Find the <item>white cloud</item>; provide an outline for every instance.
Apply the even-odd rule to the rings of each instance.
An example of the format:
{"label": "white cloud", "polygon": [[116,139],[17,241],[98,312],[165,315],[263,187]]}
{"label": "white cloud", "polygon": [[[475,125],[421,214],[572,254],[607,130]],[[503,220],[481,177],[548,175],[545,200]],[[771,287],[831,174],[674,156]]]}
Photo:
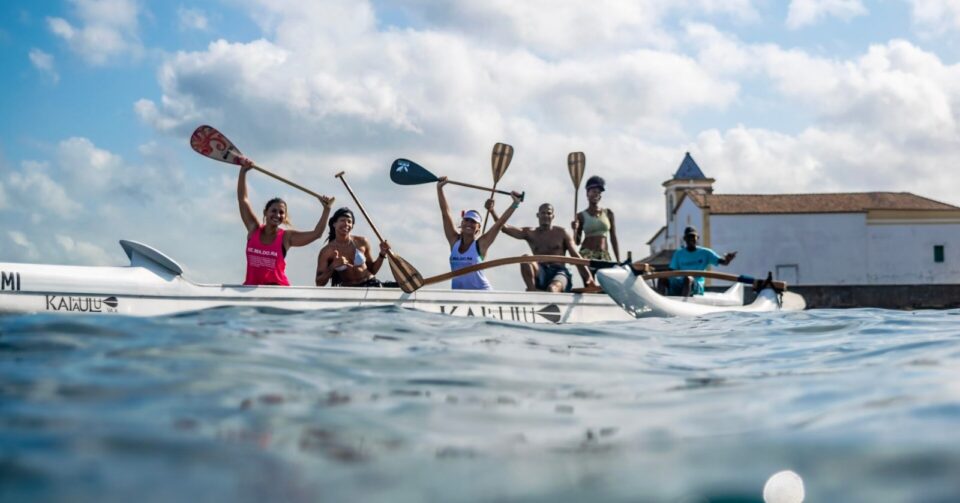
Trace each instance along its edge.
{"label": "white cloud", "polygon": [[933,34],[942,34],[949,31],[960,30],[960,3],[955,0],[906,0],[911,6],[912,20],[921,33],[933,32]]}
{"label": "white cloud", "polygon": [[9,199],[6,193],[3,182],[0,180],[0,209],[4,209],[7,208]]}
{"label": "white cloud", "polygon": [[7,233],[8,238],[15,246],[5,251],[13,253],[9,260],[16,261],[35,261],[41,257],[37,249],[23,233],[19,231],[9,230]]}
{"label": "white cloud", "polygon": [[185,8],[181,6],[177,9],[177,13],[179,24],[181,30],[195,30],[204,31],[209,28],[209,23],[207,18],[202,10],[190,8]]}
{"label": "white cloud", "polygon": [[53,55],[36,48],[32,48],[28,54],[31,64],[55,83],[59,82],[59,75],[55,67],[54,59]]}
{"label": "white cloud", "polygon": [[76,212],[80,210],[80,205],[69,196],[64,188],[47,174],[47,164],[25,161],[22,165],[21,171],[10,173],[7,179],[10,188],[19,194],[21,198],[26,197],[40,208],[49,211],[57,218],[70,219],[77,217]]}
{"label": "white cloud", "polygon": [[108,265],[114,262],[103,249],[98,246],[88,242],[75,240],[67,235],[57,234],[55,240],[66,256],[71,257],[71,262],[75,263],[91,265]]}
{"label": "white cloud", "polygon": [[853,17],[867,15],[868,11],[861,0],[791,0],[788,11],[786,23],[788,28],[795,29],[814,24],[824,18],[829,17],[835,17],[845,20],[853,19]]}
{"label": "white cloud", "polygon": [[74,23],[59,17],[47,17],[48,27],[52,33],[66,41],[71,49],[89,63],[95,65],[104,65],[122,56],[139,56],[143,50],[139,37],[138,19],[139,15],[139,4],[134,0],[69,0],[79,20]]}
{"label": "white cloud", "polygon": [[102,188],[116,182],[117,177],[123,168],[123,160],[118,156],[106,150],[98,148],[87,138],[77,137],[72,137],[57,143],[56,156],[62,173],[77,187],[86,189],[95,188]]}
{"label": "white cloud", "polygon": [[616,0],[599,0],[592,2],[558,2],[550,0],[530,0],[522,2],[513,2],[509,0],[435,2],[428,0],[404,0],[397,3],[405,7],[411,17],[428,21],[432,29],[466,34],[484,44],[505,47],[523,46],[534,53],[551,57],[567,57],[577,54],[601,54],[641,47],[646,48],[666,49],[674,46],[674,37],[663,25],[663,21],[673,13],[689,18],[726,15],[741,21],[755,21],[760,17],[751,0],[639,0],[628,2]]}

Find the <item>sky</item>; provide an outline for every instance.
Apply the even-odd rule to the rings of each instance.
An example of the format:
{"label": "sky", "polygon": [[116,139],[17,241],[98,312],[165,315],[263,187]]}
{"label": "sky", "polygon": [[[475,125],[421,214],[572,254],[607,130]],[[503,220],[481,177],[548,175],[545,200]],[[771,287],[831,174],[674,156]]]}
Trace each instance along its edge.
{"label": "sky", "polygon": [[[153,246],[183,265],[190,280],[233,284],[243,280],[245,232],[236,205],[236,167],[203,158],[188,148],[190,133],[202,123],[218,128],[259,165],[348,206],[357,207],[334,175],[341,170],[393,249],[427,276],[446,272],[448,253],[433,185],[396,186],[388,178],[390,162],[399,157],[413,159],[436,174],[479,185],[493,184],[489,153],[497,141],[515,146],[514,160],[497,187],[527,193],[510,224],[535,227],[537,206],[546,201],[557,207],[557,225],[570,226],[575,192],[565,165],[569,151],[586,152],[586,176],[602,175],[609,184],[602,203],[615,211],[621,250],[647,256],[647,242],[665,221],[663,186],[689,151],[720,194],[905,191],[960,206],[953,174],[960,159],[960,0],[488,0],[484,2],[451,0],[209,0],[204,2],[127,0],[2,1],[0,16],[0,262],[125,266],[118,239],[131,239]],[[273,195],[286,198],[295,229],[315,226],[322,210],[315,198],[259,174],[250,174],[251,201],[257,211]],[[288,253],[288,274],[294,284],[312,284],[320,241]],[[482,207],[484,192],[451,186],[446,194],[455,211]],[[528,253],[526,244],[501,234],[487,253],[490,259]],[[512,266],[489,273],[496,288],[520,288],[519,271]],[[374,238],[369,225],[359,221],[355,233]],[[504,210],[511,200],[500,196],[497,208]]]}

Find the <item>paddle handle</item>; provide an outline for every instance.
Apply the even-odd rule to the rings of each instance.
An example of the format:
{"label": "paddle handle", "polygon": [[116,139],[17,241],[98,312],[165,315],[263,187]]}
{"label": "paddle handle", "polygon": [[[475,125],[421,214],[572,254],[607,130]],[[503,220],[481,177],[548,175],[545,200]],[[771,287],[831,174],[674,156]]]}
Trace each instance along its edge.
{"label": "paddle handle", "polygon": [[255,164],[250,167],[256,170],[275,179],[287,184],[313,196],[320,200],[321,195],[306,188],[298,184],[280,176],[273,173]]}
{"label": "paddle handle", "polygon": [[357,205],[360,211],[380,242],[383,242],[384,240],[376,227],[368,215],[363,206],[347,182],[344,177],[345,172],[341,171],[334,176],[341,181],[352,198]]}
{"label": "paddle handle", "polygon": [[[480,190],[486,191],[490,190],[492,194],[497,193],[507,195],[512,195],[509,191],[497,190],[492,188],[475,185],[466,183],[449,180],[447,180],[447,183]],[[519,200],[523,201],[525,196],[525,192],[522,192]]]}

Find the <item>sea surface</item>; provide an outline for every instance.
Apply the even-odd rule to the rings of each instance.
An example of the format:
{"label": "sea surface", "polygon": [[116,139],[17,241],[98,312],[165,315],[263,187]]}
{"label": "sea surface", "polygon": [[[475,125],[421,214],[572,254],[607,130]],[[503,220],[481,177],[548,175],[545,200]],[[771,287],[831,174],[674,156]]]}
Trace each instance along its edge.
{"label": "sea surface", "polygon": [[386,308],[307,312],[228,308],[157,318],[39,315],[0,317],[0,501],[100,501],[471,502],[763,502],[763,484],[776,472],[792,470],[802,478],[808,502],[960,502],[960,311],[818,310],[784,314],[724,314],[692,319],[655,319],[593,325],[531,326]]}

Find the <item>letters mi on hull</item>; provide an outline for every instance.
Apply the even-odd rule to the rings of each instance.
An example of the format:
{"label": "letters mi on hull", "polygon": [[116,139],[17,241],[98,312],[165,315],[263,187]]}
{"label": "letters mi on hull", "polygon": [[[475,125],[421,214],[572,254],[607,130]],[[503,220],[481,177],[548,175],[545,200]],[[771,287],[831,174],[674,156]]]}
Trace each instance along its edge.
{"label": "letters mi on hull", "polygon": [[12,272],[0,271],[0,291],[4,290],[13,291],[21,291],[21,277],[19,272]]}

